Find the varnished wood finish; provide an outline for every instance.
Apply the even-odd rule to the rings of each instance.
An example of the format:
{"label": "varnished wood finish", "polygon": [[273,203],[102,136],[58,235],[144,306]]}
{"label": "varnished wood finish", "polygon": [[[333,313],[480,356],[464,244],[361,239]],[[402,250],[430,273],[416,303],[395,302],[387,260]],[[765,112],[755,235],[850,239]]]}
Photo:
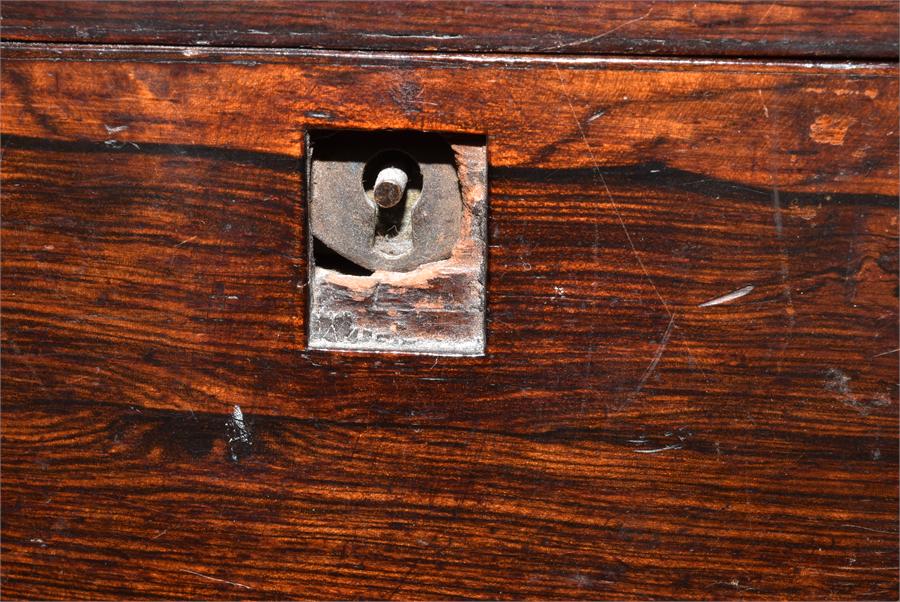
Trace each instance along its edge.
{"label": "varnished wood finish", "polygon": [[[897,66],[779,62],[497,58],[287,51],[269,52],[7,45],[2,73],[3,535],[2,589],[4,598],[709,598],[884,599],[898,596]],[[304,132],[309,128],[420,129],[487,134],[490,167],[487,355],[481,359],[309,352],[305,346]],[[250,438],[236,446],[233,406],[240,406]]]}
{"label": "varnished wood finish", "polygon": [[898,54],[898,4],[896,0],[761,1],[627,0],[589,2],[568,0],[552,2],[529,0],[513,2],[492,0],[381,1],[364,4],[356,1],[300,2],[281,0],[243,1],[56,1],[6,0],[2,7],[2,35],[8,41],[95,43],[125,43],[416,51],[427,50],[477,52],[651,54],[659,55],[895,58]]}

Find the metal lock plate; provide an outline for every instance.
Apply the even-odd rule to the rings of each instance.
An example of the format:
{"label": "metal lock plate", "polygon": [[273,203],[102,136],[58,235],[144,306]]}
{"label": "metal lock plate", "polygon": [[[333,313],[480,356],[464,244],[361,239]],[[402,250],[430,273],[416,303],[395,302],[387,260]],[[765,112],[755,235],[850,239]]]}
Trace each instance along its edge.
{"label": "metal lock plate", "polygon": [[[317,240],[342,257],[368,270],[409,271],[425,263],[448,258],[459,236],[462,207],[458,177],[449,145],[435,134],[377,132],[373,133],[339,132],[317,141],[311,161],[310,198],[309,208],[311,233]],[[377,193],[386,190],[390,192],[377,199]]]}
{"label": "metal lock plate", "polygon": [[321,131],[308,135],[309,287],[308,342],[311,349],[416,353],[447,355],[483,355],[485,348],[485,305],[487,189],[487,156],[484,136],[440,135],[417,132],[371,132]]}

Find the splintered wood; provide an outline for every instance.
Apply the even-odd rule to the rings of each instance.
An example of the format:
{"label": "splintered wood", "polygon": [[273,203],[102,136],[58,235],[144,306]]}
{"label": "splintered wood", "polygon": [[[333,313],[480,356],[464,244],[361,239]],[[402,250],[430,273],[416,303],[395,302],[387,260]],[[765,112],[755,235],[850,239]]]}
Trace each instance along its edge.
{"label": "splintered wood", "polygon": [[481,145],[453,144],[463,205],[460,236],[449,258],[425,264],[409,272],[376,271],[367,276],[349,275],[310,263],[310,289],[309,344],[310,348],[363,351],[385,351],[443,355],[470,356],[484,355],[485,345],[485,274],[487,193],[486,178],[487,161],[485,147]]}

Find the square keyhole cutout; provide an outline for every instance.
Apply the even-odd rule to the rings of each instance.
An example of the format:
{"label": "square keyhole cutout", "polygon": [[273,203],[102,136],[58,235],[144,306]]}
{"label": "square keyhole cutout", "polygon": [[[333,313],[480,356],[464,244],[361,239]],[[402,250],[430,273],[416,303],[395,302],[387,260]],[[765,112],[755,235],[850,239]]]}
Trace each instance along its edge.
{"label": "square keyhole cutout", "polygon": [[406,131],[315,131],[307,136],[307,158],[309,257],[309,294],[308,339],[310,348],[355,351],[383,351],[446,355],[484,355],[484,326],[486,266],[487,162],[485,137]]}

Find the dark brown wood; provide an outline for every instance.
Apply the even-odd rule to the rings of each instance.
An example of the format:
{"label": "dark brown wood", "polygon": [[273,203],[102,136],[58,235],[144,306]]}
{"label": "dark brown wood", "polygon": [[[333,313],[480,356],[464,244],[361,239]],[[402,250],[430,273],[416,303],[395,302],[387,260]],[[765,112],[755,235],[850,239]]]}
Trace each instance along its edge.
{"label": "dark brown wood", "polygon": [[665,55],[895,58],[898,54],[898,4],[896,0],[756,1],[631,0],[608,2],[559,1],[460,1],[298,2],[279,0],[249,1],[57,1],[5,0],[2,9],[2,35],[8,41],[238,46],[414,51],[646,54]]}
{"label": "dark brown wood", "polygon": [[[898,151],[897,65],[702,60],[414,56],[398,54],[6,45],[2,72],[3,538],[2,593],[5,598],[696,598],[891,599],[898,595]],[[490,164],[487,355],[483,359],[311,352],[305,346],[304,133],[310,128],[415,129],[486,134]]]}

